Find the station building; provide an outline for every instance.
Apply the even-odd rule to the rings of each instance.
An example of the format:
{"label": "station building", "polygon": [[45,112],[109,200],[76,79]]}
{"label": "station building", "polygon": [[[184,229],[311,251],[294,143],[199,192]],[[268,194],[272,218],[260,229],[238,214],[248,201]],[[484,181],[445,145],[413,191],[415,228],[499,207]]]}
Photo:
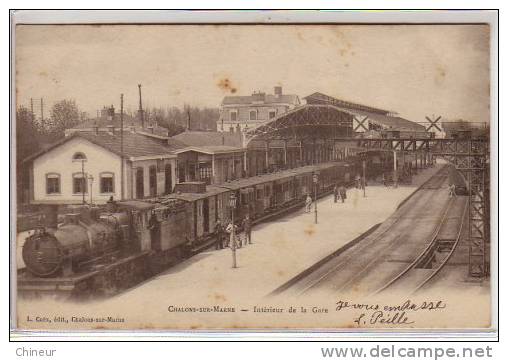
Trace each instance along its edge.
{"label": "station building", "polygon": [[[67,137],[27,159],[30,170],[30,203],[79,203],[84,201],[96,203],[105,202],[111,197],[115,199],[140,199],[153,198],[185,189],[187,184],[219,185],[243,178],[281,171],[307,165],[347,159],[365,150],[357,146],[356,138],[369,137],[372,133],[386,137],[420,137],[428,135],[423,126],[400,117],[395,113],[381,109],[345,101],[319,93],[315,93],[305,98],[306,104],[300,104],[297,96],[284,96],[281,89],[276,89],[276,94],[256,103],[258,114],[266,114],[264,118],[252,122],[245,112],[237,112],[237,121],[243,120],[246,127],[231,131],[186,131],[171,138],[154,126],[150,127],[124,116],[123,143],[123,163],[122,156],[119,117],[112,107],[106,108],[100,118],[68,130]],[[278,92],[281,108],[274,115],[266,112],[273,104],[272,99]],[[231,113],[232,107],[223,107],[221,117]]]}
{"label": "station building", "polygon": [[274,86],[274,94],[267,94],[263,92],[254,92],[250,95],[246,96],[226,96],[221,103],[220,108],[220,115],[217,124],[217,130],[221,132],[236,132],[245,131],[255,127],[262,123],[270,120],[300,105],[301,103],[299,97],[294,94],[283,94],[282,86]]}
{"label": "station building", "polygon": [[116,200],[154,197],[169,193],[173,190],[176,182],[176,155],[171,151],[183,146],[174,140],[162,142],[135,132],[124,131],[123,140],[123,158],[120,134],[115,132],[76,132],[26,159],[29,169],[29,178],[30,202],[34,204],[75,204],[84,202],[105,203],[112,197]]}

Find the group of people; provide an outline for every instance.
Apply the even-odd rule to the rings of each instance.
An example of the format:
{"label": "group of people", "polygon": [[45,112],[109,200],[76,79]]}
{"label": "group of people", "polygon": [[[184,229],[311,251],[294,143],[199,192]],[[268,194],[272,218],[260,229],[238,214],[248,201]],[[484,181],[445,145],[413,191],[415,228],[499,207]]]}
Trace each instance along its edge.
{"label": "group of people", "polygon": [[337,203],[340,197],[341,202],[344,203],[347,197],[346,189],[344,185],[342,184],[339,186],[337,183],[334,187],[333,191],[334,197],[334,203]]}
{"label": "group of people", "polygon": [[219,218],[215,225],[216,246],[216,250],[217,250],[229,247],[233,245],[233,242],[235,242],[236,248],[240,248],[244,245],[252,244],[251,232],[252,230],[252,222],[248,213],[242,221],[242,226],[244,234],[243,240],[243,244],[238,231],[238,225],[234,224],[230,221],[228,223],[225,227]]}

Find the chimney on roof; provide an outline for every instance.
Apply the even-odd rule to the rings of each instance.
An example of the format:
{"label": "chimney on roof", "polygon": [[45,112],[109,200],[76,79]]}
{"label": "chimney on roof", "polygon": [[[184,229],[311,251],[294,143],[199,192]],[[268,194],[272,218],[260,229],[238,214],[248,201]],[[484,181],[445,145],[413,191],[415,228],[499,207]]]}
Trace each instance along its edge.
{"label": "chimney on roof", "polygon": [[282,94],[282,86],[275,86],[274,89],[274,94],[278,99]]}
{"label": "chimney on roof", "polygon": [[263,102],[265,99],[265,93],[260,91],[258,92],[253,92],[252,95],[253,101],[255,101],[259,102],[259,101]]}
{"label": "chimney on roof", "polygon": [[139,103],[138,116],[140,120],[142,128],[146,127],[145,126],[144,121],[144,112],[142,106],[142,98],[141,89],[142,85],[140,84],[138,84],[139,94]]}

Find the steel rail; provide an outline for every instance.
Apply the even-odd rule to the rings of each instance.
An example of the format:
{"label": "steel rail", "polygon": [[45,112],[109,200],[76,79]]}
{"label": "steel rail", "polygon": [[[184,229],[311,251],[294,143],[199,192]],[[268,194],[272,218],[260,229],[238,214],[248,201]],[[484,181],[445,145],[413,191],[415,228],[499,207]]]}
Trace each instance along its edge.
{"label": "steel rail", "polygon": [[422,282],[409,294],[413,294],[417,292],[439,273],[446,264],[453,254],[459,243],[466,217],[469,203],[464,209],[461,219],[461,221],[454,244],[453,244],[452,248],[448,254],[438,267]]}
{"label": "steel rail", "polygon": [[[308,291],[316,286],[335,272],[348,263],[352,256],[350,256],[340,262],[335,266],[306,287],[297,294],[299,295],[305,294]],[[353,250],[356,252],[361,251],[366,248],[370,246],[381,238],[392,229],[393,226],[403,218],[406,214],[402,214],[394,220],[392,224],[388,227],[376,237],[365,243],[360,243],[360,248]],[[420,189],[426,189],[426,185],[427,186],[438,179],[440,183],[444,182],[446,178],[439,179],[448,168],[444,167],[433,176],[423,183]],[[401,235],[390,242],[390,245],[402,237]],[[423,197],[423,193],[418,195],[417,201]],[[380,258],[378,257],[373,260],[377,260]],[[371,263],[369,263],[368,268]]]}
{"label": "steel rail", "polygon": [[430,240],[425,248],[403,271],[393,278],[380,288],[376,290],[373,294],[377,294],[385,290],[390,287],[408,273],[427,253],[431,248],[440,232],[448,214],[454,203],[455,197],[452,200],[448,202],[446,207],[443,213],[440,218],[440,220],[436,226],[430,238]]}

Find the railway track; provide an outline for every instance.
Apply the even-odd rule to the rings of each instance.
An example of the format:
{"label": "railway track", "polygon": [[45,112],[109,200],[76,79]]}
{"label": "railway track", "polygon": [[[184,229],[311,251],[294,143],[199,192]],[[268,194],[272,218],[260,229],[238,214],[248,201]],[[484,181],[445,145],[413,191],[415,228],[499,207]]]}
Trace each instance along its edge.
{"label": "railway track", "polygon": [[441,271],[453,254],[460,240],[466,219],[467,211],[467,197],[458,197],[452,199],[447,207],[445,215],[428,242],[428,245],[420,255],[400,273],[380,288],[373,293],[376,294],[397,291],[403,291],[409,294],[415,293],[430,283],[431,280]]}
{"label": "railway track", "polygon": [[[421,186],[413,196],[376,230],[352,247],[341,252],[316,269],[281,286],[281,292],[289,291],[301,295],[319,290],[335,294],[352,290],[368,294],[391,289],[403,279],[410,279],[415,265],[434,266],[430,271],[426,269],[425,283],[416,285],[419,289],[437,274],[452,254],[459,239],[446,243],[451,252],[445,257],[440,259],[442,263],[428,261],[437,259],[431,255],[431,250],[444,249],[445,229],[450,233],[454,222],[458,219],[457,212],[464,209],[463,200],[449,199],[447,187],[448,171],[446,166]],[[463,212],[460,226],[461,228],[463,223]],[[420,256],[414,259],[414,253]]]}

